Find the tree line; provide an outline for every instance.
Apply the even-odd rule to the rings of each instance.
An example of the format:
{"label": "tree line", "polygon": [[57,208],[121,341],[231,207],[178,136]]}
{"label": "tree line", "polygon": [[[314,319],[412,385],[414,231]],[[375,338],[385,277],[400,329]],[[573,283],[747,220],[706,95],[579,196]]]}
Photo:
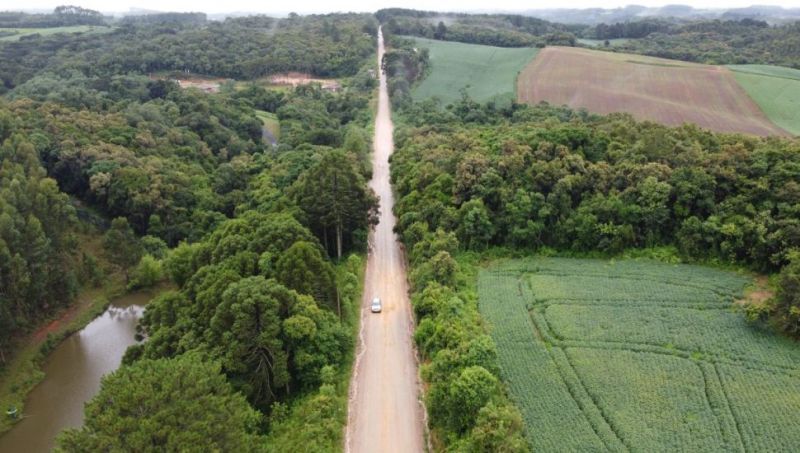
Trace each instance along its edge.
{"label": "tree line", "polygon": [[517,47],[555,45],[575,45],[575,33],[580,27],[554,23],[528,16],[504,14],[472,14],[444,13],[391,8],[379,10],[375,15],[384,26],[384,32],[397,35],[407,35],[435,39],[505,47]]}
{"label": "tree line", "polygon": [[[664,29],[653,29],[648,33],[635,33],[624,37],[639,38],[615,45],[614,50],[672,59],[710,64],[768,64],[800,68],[800,22],[772,26],[762,21],[750,19],[739,20],[719,20],[672,24]],[[613,26],[608,29],[613,34],[628,35],[627,30],[633,30],[638,21],[621,26],[621,33],[613,33]]]}
{"label": "tree line", "polygon": [[46,28],[66,26],[87,25],[106,25],[106,19],[100,12],[93,10],[71,5],[63,5],[55,8],[52,13],[46,14],[33,14],[21,12],[7,11],[0,12],[0,28]]}

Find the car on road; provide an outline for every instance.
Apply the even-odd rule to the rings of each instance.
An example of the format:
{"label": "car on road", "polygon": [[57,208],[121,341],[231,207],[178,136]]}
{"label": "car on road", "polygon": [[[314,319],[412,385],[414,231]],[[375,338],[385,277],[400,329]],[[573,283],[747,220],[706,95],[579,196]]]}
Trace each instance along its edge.
{"label": "car on road", "polygon": [[379,297],[374,297],[371,304],[371,312],[376,313],[378,313],[382,311],[382,303]]}

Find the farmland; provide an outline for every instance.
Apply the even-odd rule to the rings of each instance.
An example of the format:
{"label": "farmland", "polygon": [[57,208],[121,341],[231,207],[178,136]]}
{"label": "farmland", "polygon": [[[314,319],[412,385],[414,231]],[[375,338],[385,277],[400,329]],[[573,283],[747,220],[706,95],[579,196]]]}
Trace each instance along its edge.
{"label": "farmland", "polygon": [[758,135],[787,135],[786,131],[773,124],[739,84],[731,71],[724,67],[703,65],[643,56],[561,47],[550,47],[541,51],[536,59],[523,70],[518,80],[518,99],[523,102],[536,103],[543,101],[558,105],[564,104],[574,108],[583,108],[596,113],[628,112],[638,119],[658,122],[669,125],[693,123],[718,132],[740,132]]}
{"label": "farmland", "polygon": [[474,100],[482,102],[494,99],[514,99],[516,76],[533,59],[537,52],[536,48],[504,48],[455,42],[439,41],[413,37],[419,48],[429,48],[431,72],[413,91],[412,95],[415,101],[437,96],[446,104],[461,99],[460,90],[464,88]]}
{"label": "farmland", "polygon": [[79,25],[75,26],[54,27],[44,28],[0,28],[0,41],[16,41],[24,36],[38,34],[43,36],[61,33],[106,33],[114,30],[114,27],[100,26]]}
{"label": "farmland", "polygon": [[749,95],[761,108],[770,120],[784,129],[796,135],[800,135],[800,70],[776,66],[760,65],[733,65],[729,67],[733,72],[736,79]]}
{"label": "farmland", "polygon": [[721,451],[788,451],[800,441],[800,420],[795,409],[800,403],[800,352],[790,340],[750,326],[731,306],[749,280],[741,275],[704,267],[666,264],[640,260],[612,261],[544,258],[503,262],[479,273],[479,307],[497,344],[499,360],[512,395],[521,410],[534,451]]}

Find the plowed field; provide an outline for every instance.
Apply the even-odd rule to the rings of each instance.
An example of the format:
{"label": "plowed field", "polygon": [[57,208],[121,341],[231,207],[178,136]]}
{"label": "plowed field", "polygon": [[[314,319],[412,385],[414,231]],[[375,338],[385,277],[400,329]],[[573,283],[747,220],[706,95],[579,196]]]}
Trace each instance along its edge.
{"label": "plowed field", "polygon": [[669,125],[692,123],[717,132],[739,132],[757,135],[787,135],[786,131],[772,123],[738,83],[726,67],[703,65],[643,56],[564,47],[549,47],[539,52],[538,57],[523,70],[518,79],[517,95],[520,102],[535,103],[545,101],[557,105],[567,105],[573,108],[583,108],[595,113],[628,112],[638,119],[649,120]]}

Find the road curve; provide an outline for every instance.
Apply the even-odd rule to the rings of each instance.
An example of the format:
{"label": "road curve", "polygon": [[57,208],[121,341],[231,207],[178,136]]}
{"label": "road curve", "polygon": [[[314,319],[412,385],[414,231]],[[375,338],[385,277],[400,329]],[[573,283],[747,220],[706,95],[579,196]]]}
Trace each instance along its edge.
{"label": "road curve", "polygon": [[[373,165],[373,174],[370,186],[380,198],[380,221],[371,235],[361,312],[361,321],[356,359],[351,380],[345,447],[347,453],[423,452],[424,448],[425,413],[419,395],[418,365],[412,338],[414,323],[409,299],[404,256],[394,232],[393,195],[390,183],[388,158],[393,151],[393,129],[385,74],[381,70],[378,109],[375,126]],[[377,295],[383,302],[383,313],[371,314],[369,306],[371,299]],[[384,48],[382,32],[378,32],[378,62],[382,59]]]}

